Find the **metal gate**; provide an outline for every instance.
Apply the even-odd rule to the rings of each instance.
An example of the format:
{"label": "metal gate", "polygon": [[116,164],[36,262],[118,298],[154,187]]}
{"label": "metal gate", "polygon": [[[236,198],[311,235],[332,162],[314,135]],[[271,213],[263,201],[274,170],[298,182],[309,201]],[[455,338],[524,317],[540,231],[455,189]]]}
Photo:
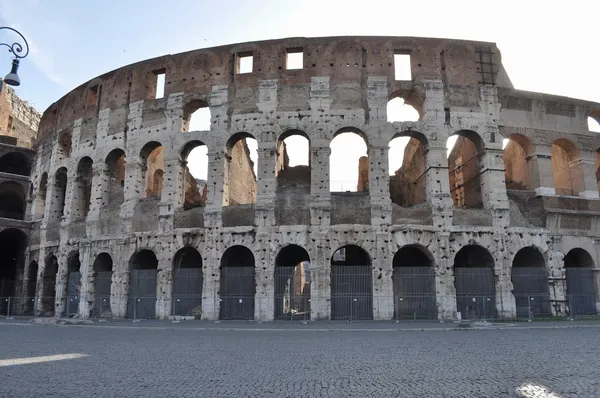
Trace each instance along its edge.
{"label": "metal gate", "polygon": [[588,268],[569,268],[565,268],[566,274],[567,296],[568,303],[571,315],[597,315],[596,302],[596,295],[594,285],[594,277],[592,269]]}
{"label": "metal gate", "polygon": [[221,268],[220,289],[220,313],[219,318],[223,320],[253,320],[255,309],[255,268],[250,266],[227,266]]}
{"label": "metal gate", "polygon": [[202,268],[177,268],[175,274],[173,284],[172,314],[182,316],[192,316],[200,318],[202,313],[202,300],[203,278]]}
{"label": "metal gate", "polygon": [[497,314],[496,310],[495,293],[495,279],[492,267],[455,267],[454,271],[457,306],[457,311],[460,311],[463,319],[476,318],[496,318]]}
{"label": "metal gate", "polygon": [[549,288],[548,272],[545,267],[518,267],[512,266],[511,278],[513,285],[513,292],[515,299],[517,317],[522,317],[529,318],[533,316],[552,316]]}
{"label": "metal gate", "polygon": [[103,271],[97,273],[95,279],[95,288],[94,301],[92,311],[92,317],[111,317],[112,313],[110,303],[110,298],[112,279],[112,271]]}
{"label": "metal gate", "polygon": [[437,318],[437,307],[435,287],[435,275],[433,267],[429,266],[398,266],[393,269],[392,281],[393,279],[394,307],[394,319],[433,319]]}
{"label": "metal gate", "polygon": [[135,319],[152,319],[156,317],[156,291],[157,269],[144,269],[140,270],[131,270],[130,288],[127,309],[127,317]]}
{"label": "metal gate", "polygon": [[81,278],[81,272],[77,271],[72,271],[68,273],[67,289],[67,293],[65,309],[65,316],[75,316],[78,312],[80,298]]}
{"label": "metal gate", "polygon": [[310,271],[307,266],[308,262],[303,262],[296,266],[276,266],[274,272],[275,294],[275,309],[274,318],[277,320],[310,320]]}
{"label": "metal gate", "polygon": [[331,265],[331,316],[332,320],[373,320],[372,274],[372,269],[370,265]]}

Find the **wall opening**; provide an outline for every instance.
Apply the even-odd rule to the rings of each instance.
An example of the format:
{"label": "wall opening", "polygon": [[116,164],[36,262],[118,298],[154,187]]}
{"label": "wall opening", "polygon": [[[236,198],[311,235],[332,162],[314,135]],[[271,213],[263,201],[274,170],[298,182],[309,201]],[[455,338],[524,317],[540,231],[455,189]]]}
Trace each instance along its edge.
{"label": "wall opening", "polygon": [[358,246],[354,245],[348,245],[342,247],[335,252],[331,258],[331,316],[332,320],[369,320],[373,319],[373,288],[372,279],[373,273],[370,257],[366,251]]}
{"label": "wall opening", "polygon": [[236,245],[229,248],[225,251],[221,259],[220,272],[220,288],[219,292],[220,304],[220,310],[219,319],[226,320],[254,320],[256,284],[255,271],[255,261],[254,256],[250,249],[243,246]]}
{"label": "wall opening", "polygon": [[503,157],[505,168],[505,180],[506,188],[510,190],[523,190],[532,189],[529,183],[527,158],[528,154],[531,150],[531,144],[529,139],[524,136],[518,134],[514,134],[504,141],[506,145],[504,146]]}
{"label": "wall opening", "polygon": [[308,193],[310,193],[311,170],[310,165],[310,141],[308,137],[304,132],[293,130],[282,134],[279,138],[277,144],[276,172],[278,183],[278,188],[281,186],[308,186]]}
{"label": "wall opening", "polygon": [[35,200],[34,204],[35,206],[35,220],[42,219],[44,217],[45,207],[47,195],[47,188],[48,178],[47,173],[43,173],[40,180],[39,186]]}
{"label": "wall opening", "polygon": [[107,188],[105,192],[103,192],[103,201],[101,207],[108,206],[112,208],[116,208],[124,202],[124,186],[126,171],[126,161],[125,152],[121,149],[113,149],[107,156],[105,161],[107,172]]}
{"label": "wall opening", "polygon": [[26,194],[22,185],[12,181],[7,181],[0,184],[0,217],[12,219],[23,220],[25,215],[26,203]]}
{"label": "wall opening", "polygon": [[69,158],[71,154],[72,146],[72,137],[70,131],[64,131],[59,134],[58,140],[58,156],[64,158]]}
{"label": "wall opening", "polygon": [[576,248],[569,251],[564,258],[564,264],[566,279],[566,287],[567,301],[569,308],[570,315],[597,315],[596,299],[597,295],[594,277],[594,270],[595,266],[593,258],[586,250],[580,248]]}
{"label": "wall opening", "polygon": [[387,121],[391,123],[396,122],[406,122],[410,121],[415,122],[420,120],[420,115],[418,111],[412,106],[406,103],[404,99],[400,97],[396,97],[388,101],[387,108]]}
{"label": "wall opening", "polygon": [[196,319],[201,319],[202,315],[202,302],[203,280],[202,257],[196,249],[191,247],[184,247],[175,254],[173,262],[174,274],[172,300],[172,315],[181,316],[192,316]]}
{"label": "wall opening", "polygon": [[495,282],[494,267],[494,259],[487,249],[477,245],[467,245],[457,252],[454,259],[454,280],[456,292],[457,309],[461,314],[463,319],[482,318],[496,318]]}
{"label": "wall opening", "polygon": [[56,292],[55,288],[58,269],[58,262],[56,256],[50,254],[45,260],[45,264],[44,268],[42,286],[41,308],[40,311],[42,316],[55,316],[55,300]]}
{"label": "wall opening", "polygon": [[157,273],[158,261],[156,256],[153,251],[147,249],[143,249],[134,254],[130,260],[130,274],[129,293],[127,307],[127,317],[133,319],[150,319],[155,318],[156,314],[155,306],[156,302],[156,295]]}
{"label": "wall opening", "polygon": [[208,191],[207,177],[208,171],[208,149],[206,145],[199,141],[193,141],[186,144],[181,154],[184,165],[184,174],[183,178],[184,188],[184,209],[190,209],[198,207],[204,207],[206,203]]}
{"label": "wall opening", "polygon": [[112,280],[113,262],[111,256],[107,253],[101,253],[96,256],[93,264],[94,280],[93,286],[94,292],[94,300],[92,310],[91,312],[93,317],[100,318],[107,318],[112,317],[112,312],[110,304],[111,288]]}
{"label": "wall opening", "polygon": [[588,126],[589,131],[594,132],[600,132],[600,110],[596,110],[598,111],[592,112],[593,117],[592,115],[587,118]]}
{"label": "wall opening", "polygon": [[93,163],[92,159],[88,157],[84,157],[80,161],[77,168],[77,175],[75,181],[75,190],[73,200],[73,218],[85,218],[89,212],[91,200],[91,196],[93,172]]}
{"label": "wall opening", "polygon": [[257,184],[255,163],[257,160],[257,141],[253,136],[247,133],[237,133],[229,139],[226,146],[227,150],[226,158],[224,187],[223,198],[223,206],[250,204],[256,203]]}
{"label": "wall opening", "polygon": [[145,198],[158,200],[161,196],[163,185],[163,173],[164,167],[163,146],[158,142],[154,141],[148,143],[142,148],[140,156],[144,172],[145,170]]}
{"label": "wall opening", "polygon": [[394,319],[433,319],[437,318],[437,310],[434,265],[433,256],[425,249],[418,246],[411,245],[402,247],[394,256],[393,261],[393,272],[392,276],[394,303]]}
{"label": "wall opening", "polygon": [[243,52],[236,55],[236,74],[245,74],[253,72],[253,52]]}
{"label": "wall opening", "polygon": [[195,100],[186,104],[183,109],[183,115],[182,130],[183,132],[192,131],[209,131],[211,127],[211,114],[209,106],[205,101],[199,100]]}
{"label": "wall opening", "polygon": [[573,143],[565,139],[557,139],[552,145],[552,167],[555,191],[557,195],[572,196],[576,194],[575,192],[573,183],[575,179],[574,170],[575,165],[571,165],[571,162],[577,157],[577,149]]}
{"label": "wall opening", "polygon": [[67,258],[67,290],[65,310],[65,316],[75,316],[78,312],[80,298],[81,276],[80,267],[81,265],[78,251],[72,251]]}
{"label": "wall opening", "polygon": [[552,316],[549,289],[548,271],[542,254],[535,247],[526,247],[518,251],[513,259],[511,273],[511,278],[513,285],[513,294],[515,298],[517,317],[525,317],[530,318],[536,316]]}
{"label": "wall opening", "polygon": [[303,48],[288,48],[286,51],[286,69],[288,70],[303,69]]}
{"label": "wall opening", "polygon": [[410,207],[425,202],[426,198],[425,172],[426,168],[426,160],[425,155],[427,142],[425,137],[418,133],[414,133],[409,136],[396,135],[390,142],[388,155],[390,180],[389,181],[390,196],[392,203],[404,207]]}
{"label": "wall opening", "polygon": [[150,92],[149,93],[149,99],[158,99],[163,98],[165,94],[166,76],[166,69],[165,68],[153,71],[153,81],[149,88]]}
{"label": "wall opening", "polygon": [[54,186],[55,192],[51,202],[52,206],[52,212],[51,214],[52,218],[51,222],[60,222],[60,221],[64,214],[65,200],[66,196],[67,182],[67,169],[63,167],[59,168],[55,174],[54,182]]}
{"label": "wall opening", "polygon": [[275,320],[296,320],[301,319],[306,320],[310,320],[310,294],[311,274],[310,259],[306,250],[299,246],[295,245],[289,245],[280,250],[275,260],[274,277],[275,288],[274,317]]}
{"label": "wall opening", "polygon": [[86,102],[86,108],[89,107],[95,107],[98,103],[98,96],[99,88],[98,84],[88,88],[88,90]]}
{"label": "wall opening", "polygon": [[448,139],[449,151],[448,159],[450,191],[455,207],[470,208],[483,208],[481,189],[481,180],[480,175],[482,167],[480,163],[480,159],[484,152],[483,140],[473,131],[459,131]]}
{"label": "wall opening", "polygon": [[330,158],[330,192],[369,192],[369,162],[367,148],[367,142],[363,133],[358,131],[342,131],[335,135],[330,144],[331,153]]}
{"label": "wall opening", "polygon": [[14,174],[24,176],[29,176],[31,172],[30,162],[27,157],[23,154],[18,152],[11,152],[0,157],[0,172],[5,173]]}
{"label": "wall opening", "polygon": [[[23,279],[24,280],[25,251],[28,243],[27,235],[23,231],[16,229],[8,228],[0,231],[0,314],[6,315],[7,313],[16,314],[20,313],[20,309],[21,300],[16,299],[22,294]],[[11,303],[10,313],[8,306],[8,297],[11,297]]]}
{"label": "wall opening", "polygon": [[412,78],[410,52],[406,50],[395,50],[394,55],[394,68],[395,80],[400,81],[408,81],[412,80]]}

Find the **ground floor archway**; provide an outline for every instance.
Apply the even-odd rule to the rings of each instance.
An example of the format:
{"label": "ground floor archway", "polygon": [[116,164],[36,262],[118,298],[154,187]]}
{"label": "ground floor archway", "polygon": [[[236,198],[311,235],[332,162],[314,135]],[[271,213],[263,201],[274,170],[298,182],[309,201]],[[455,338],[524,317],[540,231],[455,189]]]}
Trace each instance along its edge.
{"label": "ground floor archway", "polygon": [[373,274],[370,257],[366,251],[360,247],[355,245],[348,245],[342,247],[335,252],[331,259],[331,319],[336,320],[369,320],[373,319],[373,291],[372,276]]}
{"label": "ground floor archway", "polygon": [[28,241],[27,236],[22,230],[10,228],[0,231],[0,314],[5,315],[10,313],[14,314],[20,311],[22,288],[24,277],[24,267],[25,251]]}
{"label": "ground floor archway", "polygon": [[112,312],[110,302],[112,279],[112,274],[113,262],[111,256],[107,253],[99,253],[96,257],[93,264],[94,279],[94,301],[91,313],[93,317],[103,317],[103,318],[112,316]]}
{"label": "ground floor archway", "polygon": [[42,316],[54,316],[55,312],[56,294],[56,278],[58,270],[58,260],[54,254],[49,254],[45,260],[42,284],[42,296],[40,300],[41,305],[40,312]]}
{"label": "ground floor archway", "polygon": [[309,255],[302,247],[295,245],[289,245],[280,250],[276,258],[274,272],[274,287],[275,291],[274,296],[274,319],[279,320],[310,319],[310,288],[311,280]]}
{"label": "ground floor archway", "polygon": [[175,254],[173,262],[174,272],[173,280],[172,305],[172,315],[185,316],[192,316],[200,320],[202,314],[202,301],[203,281],[202,258],[199,252],[195,249],[191,247],[186,247],[181,249]]}
{"label": "ground floor archway", "polygon": [[130,282],[127,309],[127,317],[135,319],[151,319],[156,317],[156,295],[157,273],[158,261],[156,256],[153,251],[145,249],[139,251],[133,255],[130,261]]}
{"label": "ground floor archway", "polygon": [[511,278],[513,285],[513,293],[515,300],[517,317],[552,316],[549,289],[548,271],[542,254],[536,249],[532,247],[526,247],[518,251],[513,260],[511,272]]}
{"label": "ground floor archway", "polygon": [[596,306],[597,296],[594,280],[593,268],[595,267],[593,259],[589,253],[585,250],[580,248],[574,248],[568,252],[564,259],[564,264],[566,280],[566,292],[567,304],[571,315],[594,315],[598,314]]}
{"label": "ground floor archway", "polygon": [[454,276],[456,293],[457,311],[460,312],[463,319],[474,318],[495,318],[497,314],[496,308],[495,289],[494,260],[488,250],[478,245],[467,245],[458,251],[454,260]]}
{"label": "ground floor archway", "polygon": [[252,251],[246,247],[237,245],[229,248],[225,251],[221,259],[221,268],[219,297],[220,299],[220,310],[219,319],[226,320],[254,320],[256,284],[255,275],[255,260]]}

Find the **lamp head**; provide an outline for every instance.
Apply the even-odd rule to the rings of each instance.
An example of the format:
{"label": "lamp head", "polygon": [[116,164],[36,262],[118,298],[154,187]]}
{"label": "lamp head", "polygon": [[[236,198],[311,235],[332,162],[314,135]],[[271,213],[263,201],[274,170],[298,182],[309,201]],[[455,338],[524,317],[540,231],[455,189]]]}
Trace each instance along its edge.
{"label": "lamp head", "polygon": [[4,82],[9,85],[14,86],[19,86],[20,84],[20,79],[17,73],[19,65],[19,61],[16,57],[15,59],[13,59],[11,71],[4,79]]}

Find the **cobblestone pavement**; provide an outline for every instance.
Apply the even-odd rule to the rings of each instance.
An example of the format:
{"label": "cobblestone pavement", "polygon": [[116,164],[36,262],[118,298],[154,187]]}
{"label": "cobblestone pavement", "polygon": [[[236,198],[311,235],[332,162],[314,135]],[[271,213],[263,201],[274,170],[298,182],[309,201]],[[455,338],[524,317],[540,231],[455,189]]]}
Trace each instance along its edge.
{"label": "cobblestone pavement", "polygon": [[[295,330],[285,331],[244,331],[196,330],[189,328],[145,329],[139,328],[67,327],[3,324],[0,328],[0,397],[313,397],[535,397],[543,398],[600,397],[600,328],[427,331],[320,332]],[[60,354],[86,354],[82,358],[18,365],[7,365],[7,359],[46,356]]]}

